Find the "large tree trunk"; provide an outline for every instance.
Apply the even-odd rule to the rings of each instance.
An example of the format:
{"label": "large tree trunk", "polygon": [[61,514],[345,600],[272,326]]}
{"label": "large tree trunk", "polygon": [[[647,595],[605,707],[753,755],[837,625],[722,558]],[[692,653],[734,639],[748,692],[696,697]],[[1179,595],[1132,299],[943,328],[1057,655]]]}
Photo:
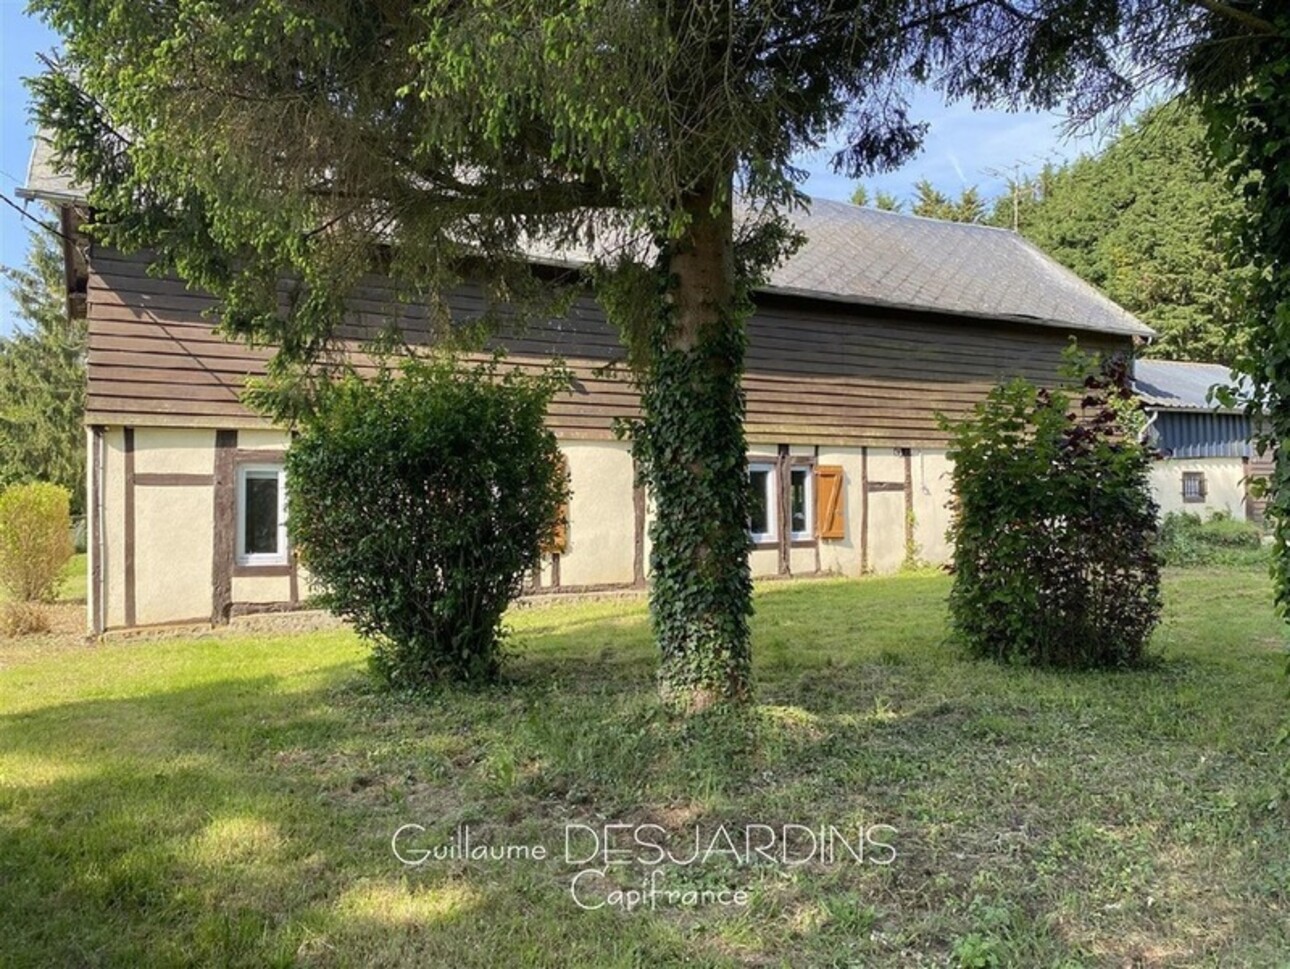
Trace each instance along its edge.
{"label": "large tree trunk", "polygon": [[691,713],[721,702],[744,703],[752,693],[748,618],[752,612],[747,529],[748,500],[741,378],[745,343],[745,303],[736,279],[729,180],[725,185],[708,184],[684,199],[690,228],[680,239],[666,245],[659,271],[667,273],[662,312],[651,345],[650,367],[641,382],[644,421],[642,457],[657,511],[652,530],[652,616],[661,653],[659,687],[666,702]]}

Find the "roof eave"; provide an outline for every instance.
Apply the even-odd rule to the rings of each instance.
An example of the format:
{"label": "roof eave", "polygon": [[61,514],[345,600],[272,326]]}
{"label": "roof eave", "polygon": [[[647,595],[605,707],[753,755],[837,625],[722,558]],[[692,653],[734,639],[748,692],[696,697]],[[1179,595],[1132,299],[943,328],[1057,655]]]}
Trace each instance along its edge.
{"label": "roof eave", "polygon": [[18,198],[27,201],[45,201],[62,205],[83,204],[86,200],[85,194],[73,192],[62,192],[44,189],[24,187],[16,188],[14,193]]}
{"label": "roof eave", "polygon": [[[1004,322],[1028,326],[1041,326],[1066,330],[1075,330],[1154,339],[1158,333],[1144,324],[1127,324],[1116,328],[1104,327],[1073,321],[1012,314],[994,314],[946,309],[919,304],[915,304],[791,287],[767,285],[754,287],[755,292],[855,306],[923,313],[990,322]],[[587,265],[585,261],[547,256],[531,258],[532,263],[567,269],[579,269]]]}
{"label": "roof eave", "polygon": [[788,287],[766,286],[755,287],[757,292],[844,304],[923,313],[992,322],[1004,322],[1030,326],[1035,326],[1140,337],[1150,339],[1158,335],[1155,331],[1143,324],[1126,324],[1114,327],[1098,326],[1076,321],[1014,314],[992,314],[942,308],[827,292]]}
{"label": "roof eave", "polygon": [[1246,411],[1240,408],[1210,407],[1176,403],[1158,403],[1140,395],[1144,409],[1160,412],[1198,414],[1225,416],[1247,416]]}

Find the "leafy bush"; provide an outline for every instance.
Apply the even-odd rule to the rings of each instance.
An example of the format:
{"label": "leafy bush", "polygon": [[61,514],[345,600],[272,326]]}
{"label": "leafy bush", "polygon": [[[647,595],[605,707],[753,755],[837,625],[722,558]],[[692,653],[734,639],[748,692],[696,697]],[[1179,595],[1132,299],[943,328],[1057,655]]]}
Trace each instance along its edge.
{"label": "leafy bush", "polygon": [[38,482],[13,486],[0,493],[0,585],[12,598],[22,602],[48,602],[54,600],[64,569],[72,554],[70,507],[70,495],[66,489],[52,484]]}
{"label": "leafy bush", "polygon": [[1101,370],[1079,364],[1082,385],[1049,392],[1021,379],[995,388],[969,418],[950,426],[955,498],[950,535],[955,545],[951,616],[956,635],[973,653],[995,659],[1065,667],[1122,667],[1140,662],[1160,612],[1159,565],[1155,547],[1156,509],[1148,488],[1149,454],[1136,435],[1141,421],[1128,382],[1128,367],[1115,357]]}
{"label": "leafy bush", "polygon": [[1160,528],[1160,546],[1164,562],[1172,566],[1243,566],[1264,565],[1268,564],[1268,556],[1262,545],[1262,532],[1255,523],[1233,519],[1229,513],[1218,511],[1207,520],[1192,512],[1172,512],[1165,516]]}
{"label": "leafy bush", "polygon": [[397,374],[384,368],[371,380],[350,376],[325,389],[287,455],[288,525],[292,541],[320,590],[321,604],[347,619],[374,644],[374,669],[393,686],[423,686],[442,681],[486,682],[498,673],[501,617],[507,605],[519,591],[524,574],[539,563],[542,547],[554,539],[567,485],[555,439],[543,424],[547,404],[566,378],[561,372],[535,377],[499,372],[497,360],[471,368],[444,357],[406,363]]}
{"label": "leafy bush", "polygon": [[0,634],[12,637],[48,632],[51,627],[48,611],[41,602],[7,602],[0,605]]}

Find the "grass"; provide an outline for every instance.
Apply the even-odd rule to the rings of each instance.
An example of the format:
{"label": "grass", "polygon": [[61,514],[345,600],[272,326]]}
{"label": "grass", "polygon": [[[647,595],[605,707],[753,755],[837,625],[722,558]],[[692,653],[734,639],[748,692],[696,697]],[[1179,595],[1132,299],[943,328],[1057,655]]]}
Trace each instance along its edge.
{"label": "grass", "polygon": [[[374,689],[364,674],[364,648],[348,633],[116,643],[19,655],[0,674],[0,965],[447,966],[1284,966],[1290,949],[1290,826],[1276,792],[1282,752],[1273,748],[1285,705],[1283,635],[1260,572],[1171,573],[1157,665],[1136,673],[1059,675],[965,660],[944,645],[946,578],[925,575],[781,585],[760,590],[754,628],[759,703],[747,715],[671,720],[658,710],[652,688],[653,653],[642,605],[610,603],[532,609],[513,616],[515,655],[506,685],[483,693],[401,700]],[[583,910],[573,904],[564,849],[565,824],[659,824],[682,855],[686,839],[753,824],[892,825],[893,862],[738,866],[728,857],[663,870],[665,889],[748,889],[750,904]],[[402,823],[422,824],[425,844],[445,843],[466,823],[476,843],[545,845],[554,858],[532,861],[440,860],[405,869],[391,853],[391,835]],[[638,888],[647,870],[639,862],[612,868],[608,883]],[[607,883],[596,880],[585,901],[603,900]]]}
{"label": "grass", "polygon": [[87,562],[88,556],[84,553],[79,553],[72,556],[64,571],[64,578],[58,594],[59,601],[78,602],[85,602],[87,597]]}
{"label": "grass", "polygon": [[1271,565],[1272,545],[1264,544],[1262,529],[1255,523],[1233,517],[1227,513],[1214,512],[1207,520],[1197,514],[1172,512],[1165,516],[1161,527],[1159,548],[1166,564],[1182,567],[1267,568]]}

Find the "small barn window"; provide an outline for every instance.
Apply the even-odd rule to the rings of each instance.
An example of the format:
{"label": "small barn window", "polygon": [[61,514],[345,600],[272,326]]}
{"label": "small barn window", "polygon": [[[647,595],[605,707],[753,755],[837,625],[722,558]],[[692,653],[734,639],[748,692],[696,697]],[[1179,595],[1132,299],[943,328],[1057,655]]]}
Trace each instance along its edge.
{"label": "small barn window", "polygon": [[1205,476],[1203,472],[1182,472],[1182,496],[1184,502],[1203,502],[1206,497],[1206,491]]}
{"label": "small barn window", "polygon": [[813,538],[813,510],[814,502],[813,487],[814,479],[809,466],[799,465],[790,470],[790,534],[794,540],[808,540]]}
{"label": "small barn window", "polygon": [[237,470],[237,561],[239,565],[287,565],[286,508],[285,473],[281,465],[244,465]]}
{"label": "small barn window", "polygon": [[749,465],[748,476],[751,493],[749,511],[749,529],[753,543],[764,543],[776,541],[776,516],[775,512],[777,495],[775,466],[771,464],[755,463]]}

